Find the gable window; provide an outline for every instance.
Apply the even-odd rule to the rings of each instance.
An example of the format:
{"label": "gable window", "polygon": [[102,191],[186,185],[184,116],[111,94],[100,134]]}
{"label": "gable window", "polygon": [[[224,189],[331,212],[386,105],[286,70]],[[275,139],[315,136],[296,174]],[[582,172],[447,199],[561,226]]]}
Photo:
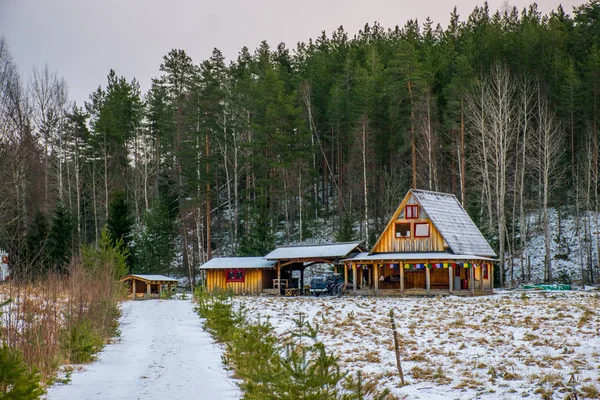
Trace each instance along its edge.
{"label": "gable window", "polygon": [[418,205],[408,205],[405,207],[406,215],[406,219],[416,219],[420,216],[417,215],[419,214]]}
{"label": "gable window", "polygon": [[410,223],[396,223],[395,226],[395,237],[398,238],[409,238],[411,235],[411,228]]}
{"label": "gable window", "polygon": [[414,236],[417,237],[429,237],[430,235],[430,231],[429,224],[427,223],[416,223],[414,229]]}
{"label": "gable window", "polygon": [[226,282],[244,282],[245,275],[245,271],[242,269],[229,269],[227,270],[226,271]]}

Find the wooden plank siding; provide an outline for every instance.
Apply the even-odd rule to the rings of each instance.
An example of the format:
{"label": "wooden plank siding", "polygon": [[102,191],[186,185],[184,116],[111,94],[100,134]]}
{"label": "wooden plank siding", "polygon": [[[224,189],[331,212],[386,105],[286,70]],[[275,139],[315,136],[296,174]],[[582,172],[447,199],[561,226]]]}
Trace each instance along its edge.
{"label": "wooden plank siding", "polygon": [[[371,251],[371,254],[380,253],[413,252],[436,252],[445,250],[445,242],[442,236],[433,224],[429,218],[421,218],[424,211],[419,205],[419,218],[415,219],[400,218],[407,204],[416,204],[412,195],[406,197],[397,209],[393,216]],[[411,225],[411,234],[410,238],[395,238],[395,227],[396,223],[405,223]],[[429,223],[429,237],[419,238],[414,238],[414,223]]]}
{"label": "wooden plank siding", "polygon": [[270,270],[256,269],[245,269],[244,282],[226,282],[226,270],[218,269],[206,271],[206,285],[209,292],[220,291],[229,291],[236,295],[243,294],[261,294],[264,288],[272,287],[272,282],[268,282],[269,276],[273,275],[274,271]]}

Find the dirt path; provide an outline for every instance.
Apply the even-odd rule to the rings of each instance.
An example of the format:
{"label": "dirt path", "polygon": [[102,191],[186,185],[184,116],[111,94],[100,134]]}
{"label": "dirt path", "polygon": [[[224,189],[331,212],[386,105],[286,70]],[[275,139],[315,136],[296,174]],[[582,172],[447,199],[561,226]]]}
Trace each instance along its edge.
{"label": "dirt path", "polygon": [[235,384],[221,362],[222,351],[212,343],[210,336],[202,330],[199,318],[193,309],[193,304],[187,300],[150,300],[124,303],[124,314],[121,326],[121,341],[106,347],[94,363],[84,366],[84,370],[73,373],[70,384],[50,388],[48,395],[49,400],[96,399],[142,399],[157,398],[221,400],[222,399],[239,399],[241,396]]}

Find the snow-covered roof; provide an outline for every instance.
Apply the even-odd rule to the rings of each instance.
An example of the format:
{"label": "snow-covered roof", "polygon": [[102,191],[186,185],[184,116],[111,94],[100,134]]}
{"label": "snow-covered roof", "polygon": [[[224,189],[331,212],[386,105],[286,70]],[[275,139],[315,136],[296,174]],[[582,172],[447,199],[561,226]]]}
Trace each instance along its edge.
{"label": "snow-covered roof", "polygon": [[450,194],[421,190],[412,189],[411,193],[425,211],[454,254],[470,254],[482,256],[496,257],[495,253],[465,210],[454,195]]}
{"label": "snow-covered roof", "polygon": [[369,261],[373,262],[380,261],[402,261],[425,260],[468,260],[491,261],[497,261],[491,258],[481,256],[465,254],[454,254],[442,252],[426,252],[418,253],[420,252],[406,253],[388,253],[370,254],[365,252],[359,254],[354,257],[343,260],[344,261]]}
{"label": "snow-covered roof", "polygon": [[143,274],[130,274],[123,278],[123,280],[125,280],[133,277],[148,281],[165,281],[178,282],[177,279],[172,278],[162,275],[155,275],[151,274],[147,275]]}
{"label": "snow-covered roof", "polygon": [[225,269],[234,268],[238,269],[265,268],[274,268],[276,262],[266,260],[261,257],[220,257],[216,258],[213,258],[201,266],[200,269]]}
{"label": "snow-covered roof", "polygon": [[299,246],[285,246],[279,247],[268,254],[263,258],[270,260],[293,259],[308,259],[331,258],[338,258],[345,257],[360,246],[362,242],[349,242],[345,243],[333,243],[317,245]]}

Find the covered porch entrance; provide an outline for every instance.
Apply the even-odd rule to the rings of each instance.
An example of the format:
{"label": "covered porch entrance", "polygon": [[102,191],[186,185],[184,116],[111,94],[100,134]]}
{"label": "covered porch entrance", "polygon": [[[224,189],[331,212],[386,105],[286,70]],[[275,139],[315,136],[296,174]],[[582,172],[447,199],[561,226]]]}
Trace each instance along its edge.
{"label": "covered porch entrance", "polygon": [[488,294],[493,291],[493,264],[489,262],[456,260],[437,260],[433,263],[428,260],[408,260],[345,260],[344,271],[345,283],[353,283],[353,294],[368,294],[431,295],[444,294],[467,295]]}

